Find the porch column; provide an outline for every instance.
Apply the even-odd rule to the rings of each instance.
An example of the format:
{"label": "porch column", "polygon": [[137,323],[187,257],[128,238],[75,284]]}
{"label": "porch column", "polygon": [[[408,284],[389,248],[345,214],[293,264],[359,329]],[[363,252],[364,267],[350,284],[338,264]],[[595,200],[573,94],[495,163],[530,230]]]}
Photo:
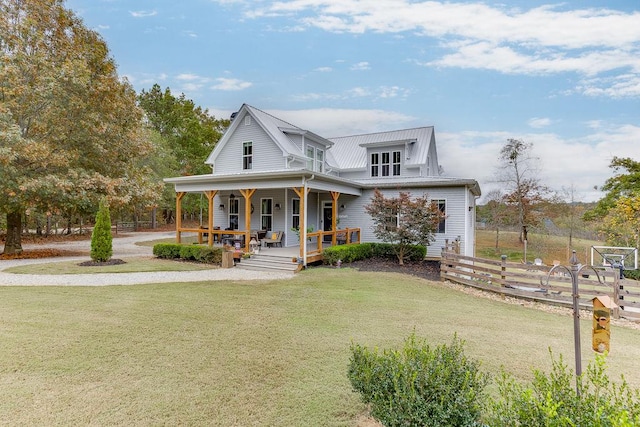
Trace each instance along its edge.
{"label": "porch column", "polygon": [[332,246],[336,246],[337,242],[336,230],[337,228],[337,202],[340,195],[340,193],[339,192],[331,191],[332,203],[332,223],[331,230],[333,231],[332,238]]}
{"label": "porch column", "polygon": [[292,189],[299,198],[300,202],[299,229],[299,250],[300,258],[303,259],[306,265],[305,253],[306,239],[306,196],[310,190],[308,187],[305,193],[305,187],[298,188],[294,187]]}
{"label": "porch column", "polygon": [[181,244],[181,236],[182,220],[181,205],[181,201],[184,196],[187,192],[177,192],[176,195],[176,242]]}
{"label": "porch column", "polygon": [[213,201],[215,196],[218,192],[216,189],[211,191],[205,191],[204,193],[208,200],[208,246],[213,246],[213,230],[214,216]]}
{"label": "porch column", "polygon": [[240,193],[245,199],[245,253],[248,253],[250,250],[249,239],[250,241],[251,219],[251,196],[255,193],[256,189],[239,189]]}

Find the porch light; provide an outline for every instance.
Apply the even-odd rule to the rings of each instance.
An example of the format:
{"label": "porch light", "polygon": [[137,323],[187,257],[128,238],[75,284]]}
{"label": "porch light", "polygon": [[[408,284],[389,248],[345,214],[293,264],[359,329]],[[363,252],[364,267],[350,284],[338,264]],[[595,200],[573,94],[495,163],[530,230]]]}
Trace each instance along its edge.
{"label": "porch light", "polygon": [[233,199],[231,200],[235,199],[235,196],[232,192],[229,196],[229,199]]}
{"label": "porch light", "polygon": [[220,204],[219,207],[220,210],[224,210],[225,209],[225,205],[224,204]]}
{"label": "porch light", "polygon": [[274,206],[274,207],[276,210],[280,210],[281,208],[280,204],[278,203],[277,202]]}
{"label": "porch light", "polygon": [[340,207],[341,210],[344,210],[346,208],[345,204],[341,204]]}

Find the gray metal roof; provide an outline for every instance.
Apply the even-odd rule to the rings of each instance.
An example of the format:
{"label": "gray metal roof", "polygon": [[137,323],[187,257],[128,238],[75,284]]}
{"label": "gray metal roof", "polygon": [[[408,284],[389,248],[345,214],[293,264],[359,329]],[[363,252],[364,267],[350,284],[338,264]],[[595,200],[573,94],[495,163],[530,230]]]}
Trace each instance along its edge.
{"label": "gray metal roof", "polygon": [[415,141],[415,143],[409,145],[409,158],[405,161],[405,165],[410,166],[425,165],[427,161],[430,145],[433,138],[434,128],[432,126],[417,128],[350,136],[329,138],[334,144],[327,156],[333,164],[340,169],[362,169],[367,167],[366,147],[381,144],[389,145],[389,143],[394,143],[403,144]]}

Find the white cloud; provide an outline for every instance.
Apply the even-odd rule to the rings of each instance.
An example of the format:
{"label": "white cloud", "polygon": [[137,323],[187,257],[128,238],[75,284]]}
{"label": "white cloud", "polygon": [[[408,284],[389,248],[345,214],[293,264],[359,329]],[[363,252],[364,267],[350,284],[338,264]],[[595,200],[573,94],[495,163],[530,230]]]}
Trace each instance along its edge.
{"label": "white cloud", "polygon": [[[621,97],[640,96],[640,10],[628,13],[605,8],[571,8],[567,3],[541,6],[525,10],[504,5],[490,5],[479,2],[457,2],[394,0],[293,0],[289,1],[264,1],[259,8],[252,7],[252,17],[285,17],[328,32],[341,33],[407,33],[439,40],[444,51],[440,57],[430,61],[415,61],[430,66],[483,69],[512,74],[543,74],[575,72],[592,78],[608,72],[615,75],[605,78],[585,81],[574,91],[592,96]],[[357,70],[370,69],[367,63],[361,63]]]}
{"label": "white cloud", "polygon": [[200,81],[205,80],[207,79],[194,74],[188,73],[184,73],[176,76],[177,81],[178,80],[185,81]]}
{"label": "white cloud", "polygon": [[211,87],[212,89],[226,91],[237,91],[246,89],[254,85],[250,82],[244,81],[238,79],[232,78],[221,78],[223,77],[214,79],[219,83]]}
{"label": "white cloud", "polygon": [[328,67],[324,66],[326,67],[319,67],[313,70],[313,71],[318,72],[332,72],[333,70],[333,68],[332,67]]}
{"label": "white cloud", "polygon": [[150,11],[129,11],[130,15],[135,18],[143,18],[155,16],[157,15],[157,11],[156,10],[152,10]]}
{"label": "white cloud", "polygon": [[350,69],[354,71],[363,71],[370,70],[370,65],[368,62],[364,61],[363,62],[359,62],[353,65],[352,65]]}
{"label": "white cloud", "polygon": [[[566,140],[555,134],[543,133],[533,133],[516,136],[533,144],[533,155],[539,159],[540,171],[538,177],[541,183],[556,191],[575,186],[578,199],[586,202],[598,200],[603,195],[593,188],[603,184],[613,174],[608,165],[614,156],[623,157],[640,158],[640,145],[634,142],[640,140],[640,127],[631,125],[607,126],[600,124],[599,130],[584,137]],[[496,170],[499,165],[499,153],[508,138],[515,137],[507,132],[463,132],[461,133],[437,133],[437,140],[439,161],[448,176],[474,178],[480,183],[484,195],[491,189],[500,187],[495,181]]]}
{"label": "white cloud", "polygon": [[551,119],[547,118],[533,118],[528,121],[528,125],[533,128],[541,128],[549,126],[552,122]]}

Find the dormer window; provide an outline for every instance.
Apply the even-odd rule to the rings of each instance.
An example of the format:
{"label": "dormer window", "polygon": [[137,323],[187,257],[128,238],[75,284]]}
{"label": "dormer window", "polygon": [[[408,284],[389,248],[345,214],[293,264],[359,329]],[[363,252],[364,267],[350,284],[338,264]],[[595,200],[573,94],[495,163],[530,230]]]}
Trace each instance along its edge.
{"label": "dormer window", "polygon": [[251,170],[252,168],[252,142],[250,141],[246,141],[248,142],[243,142],[243,170]]}
{"label": "dormer window", "polygon": [[370,167],[371,177],[386,176],[401,176],[401,151],[393,151],[391,152],[373,152],[370,156]]}

